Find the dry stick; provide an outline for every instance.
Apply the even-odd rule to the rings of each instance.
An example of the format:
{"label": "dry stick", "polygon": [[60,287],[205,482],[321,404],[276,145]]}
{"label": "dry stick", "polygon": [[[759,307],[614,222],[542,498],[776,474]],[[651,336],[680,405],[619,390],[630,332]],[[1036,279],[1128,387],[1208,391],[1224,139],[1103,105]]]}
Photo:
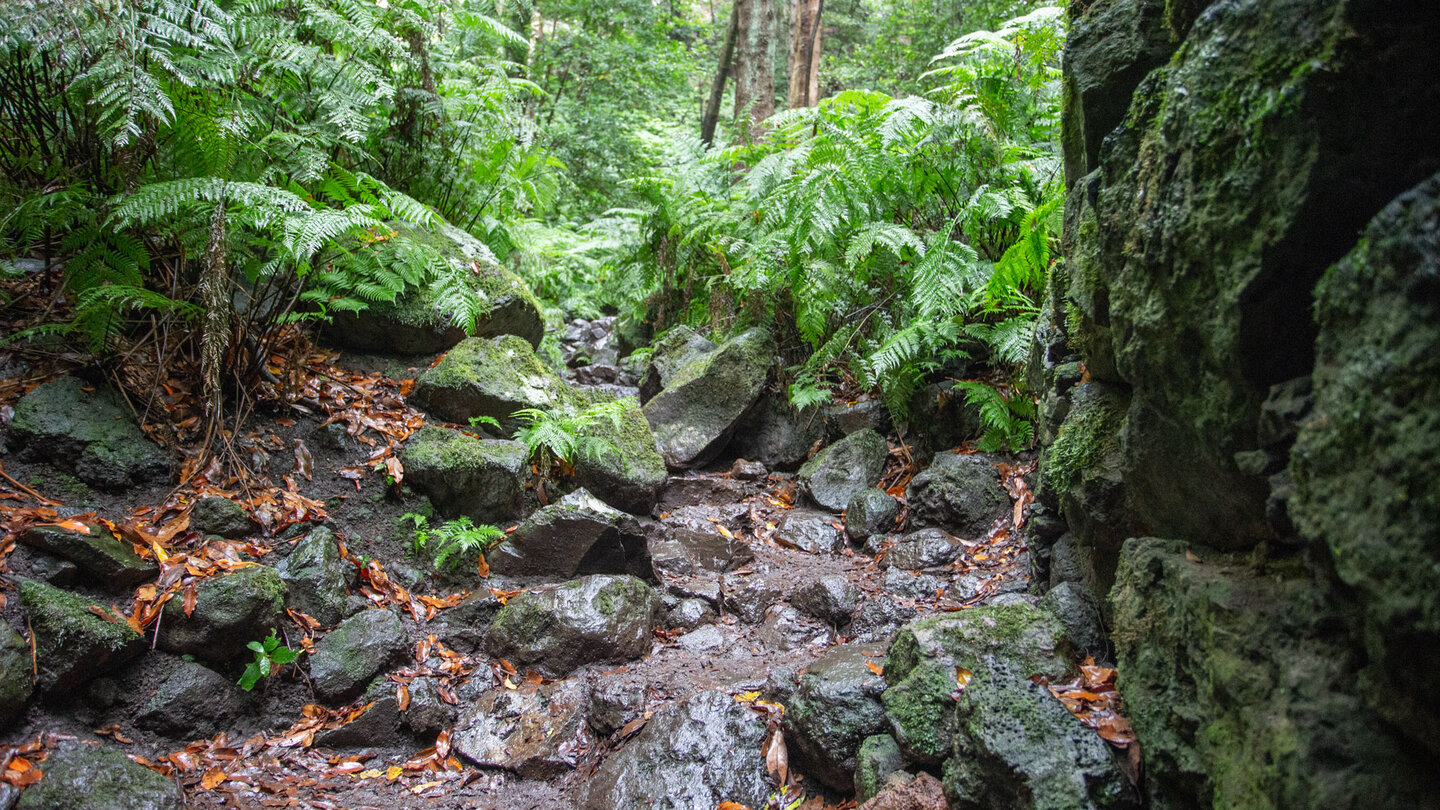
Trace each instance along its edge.
{"label": "dry stick", "polygon": [[3,462],[0,462],[0,476],[24,493],[48,506],[63,506],[63,503],[49,499],[33,489],[21,483],[5,472]]}

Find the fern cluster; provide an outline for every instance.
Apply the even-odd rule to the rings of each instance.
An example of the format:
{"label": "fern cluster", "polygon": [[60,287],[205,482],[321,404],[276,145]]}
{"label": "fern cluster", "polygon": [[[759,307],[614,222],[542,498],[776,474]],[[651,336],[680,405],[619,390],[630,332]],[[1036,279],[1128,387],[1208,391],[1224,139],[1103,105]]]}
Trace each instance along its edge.
{"label": "fern cluster", "polygon": [[618,449],[607,439],[594,433],[590,428],[600,420],[608,420],[618,432],[625,411],[632,403],[623,398],[604,401],[579,410],[562,408],[551,411],[528,408],[515,411],[512,416],[522,423],[513,436],[529,448],[532,461],[545,479],[557,472],[570,474],[576,461],[582,458],[598,460],[605,456],[618,453]]}

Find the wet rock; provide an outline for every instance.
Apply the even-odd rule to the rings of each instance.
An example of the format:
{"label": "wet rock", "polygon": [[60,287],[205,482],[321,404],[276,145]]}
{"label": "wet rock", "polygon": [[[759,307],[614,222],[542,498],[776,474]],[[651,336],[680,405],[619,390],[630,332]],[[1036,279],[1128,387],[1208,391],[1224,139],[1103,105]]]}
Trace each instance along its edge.
{"label": "wet rock", "polygon": [[965,548],[961,540],[940,529],[923,529],[902,537],[881,559],[881,565],[907,570],[919,570],[945,567],[958,558]]}
{"label": "wet rock", "polygon": [[439,687],[439,679],[430,677],[416,677],[408,684],[409,706],[402,713],[403,722],[414,735],[423,738],[431,738],[441,731],[454,725],[461,711],[459,706],[449,704],[443,699]]}
{"label": "wet rock", "polygon": [[633,519],[603,502],[582,488],[529,516],[506,540],[487,552],[487,560],[493,573],[511,576],[540,575],[566,579],[583,574],[609,573],[613,574],[630,573],[649,574],[646,543]]}
{"label": "wet rock", "polygon": [[977,409],[969,406],[961,391],[955,390],[955,382],[949,379],[921,387],[910,400],[907,439],[924,455],[933,455],[956,447],[968,440],[980,437],[983,431]]}
{"label": "wet rock", "polygon": [[503,605],[496,596],[483,589],[471,594],[454,607],[442,612],[431,624],[438,639],[456,650],[467,653],[477,652],[483,648],[485,636],[491,624]]}
{"label": "wet rock", "polygon": [[895,530],[897,518],[900,512],[900,505],[897,499],[880,489],[871,487],[857,492],[848,503],[845,515],[845,525],[847,534],[853,539],[860,540],[876,534],[883,534]]}
{"label": "wet rock", "polygon": [[755,460],[774,470],[795,470],[807,460],[810,450],[825,438],[825,420],[819,409],[811,407],[797,412],[782,393],[772,393],[763,395],[757,405],[744,417],[729,447],[743,458]]}
{"label": "wet rock", "polygon": [[365,712],[354,720],[338,728],[322,730],[315,735],[313,746],[317,748],[343,749],[350,748],[366,748],[374,746],[399,745],[403,740],[400,731],[402,719],[396,694],[395,684],[383,679],[376,679],[364,692],[358,703],[370,706]]}
{"label": "wet rock", "polygon": [[829,632],[827,628],[819,626],[808,620],[798,611],[786,604],[776,604],[767,609],[764,618],[756,636],[766,648],[783,652],[792,651],[811,644],[825,644],[829,639]]}
{"label": "wet rock", "polygon": [[[637,515],[649,515],[667,481],[666,465],[659,452],[655,435],[634,397],[625,396],[620,398],[624,404],[618,416],[618,424],[607,417],[598,420],[587,429],[587,434],[608,443],[613,450],[594,457],[582,455],[575,462],[575,481],[605,502],[623,511]],[[580,389],[572,394],[571,409],[580,410],[617,399],[616,395],[595,389]]]}
{"label": "wet rock", "polygon": [[808,553],[817,554],[835,554],[845,549],[846,543],[843,531],[836,516],[827,513],[804,509],[793,509],[786,511],[779,521],[774,535],[775,541]]}
{"label": "wet rock", "polygon": [[824,508],[837,513],[846,508],[856,494],[875,485],[880,479],[888,452],[886,441],[881,434],[869,429],[861,429],[828,446],[799,469],[798,480],[814,501]]}
{"label": "wet rock", "polygon": [[700,335],[689,327],[682,324],[671,329],[654,342],[651,357],[640,382],[640,401],[645,404],[672,382],[679,371],[702,356],[713,352],[718,348],[716,344]]}
{"label": "wet rock", "polygon": [[722,478],[711,475],[686,475],[670,477],[659,502],[659,511],[666,512],[689,506],[712,505],[737,503],[747,497],[749,491],[743,482],[730,478]]}
{"label": "wet rock", "polygon": [[[903,755],[893,737],[888,734],[875,734],[864,739],[857,754],[854,776],[854,790],[857,801],[864,803],[881,792],[890,776],[904,768]],[[937,810],[945,810],[946,804],[937,805]],[[940,797],[943,803],[943,790]],[[940,787],[937,779],[936,788]]]}
{"label": "wet rock", "polygon": [[328,528],[320,527],[309,531],[292,550],[288,557],[275,568],[288,589],[287,605],[311,616],[325,626],[333,626],[352,613],[346,592],[350,573],[355,569],[341,560],[335,535]]}
{"label": "wet rock", "polygon": [[309,657],[311,681],[318,698],[330,703],[340,703],[358,696],[375,676],[405,660],[408,643],[401,620],[392,612],[384,609],[370,609],[357,614],[342,622],[318,641],[314,654]]}
{"label": "wet rock", "polygon": [[932,575],[909,572],[897,567],[890,567],[886,573],[881,585],[885,592],[904,598],[914,600],[934,599],[949,589],[950,583],[946,580]]}
{"label": "wet rock", "polygon": [[686,810],[717,807],[722,801],[732,801],[753,807],[762,806],[771,790],[761,751],[767,736],[765,720],[724,692],[698,692],[680,702],[660,709],[633,740],[602,763],[578,803],[583,810]]}
{"label": "wet rock", "polygon": [[852,403],[840,403],[829,406],[826,410],[826,421],[833,436],[847,436],[863,430],[871,430],[882,435],[888,433],[892,426],[889,413],[883,403],[877,400],[863,400]]}
{"label": "wet rock", "polygon": [[1048,611],[1058,618],[1067,636],[1072,640],[1079,655],[1093,657],[1100,661],[1109,660],[1109,643],[1104,631],[1098,603],[1077,583],[1065,582],[1051,589],[1040,602],[1040,607]]}
{"label": "wet rock", "polygon": [[29,645],[26,639],[7,625],[0,625],[0,729],[22,714],[26,703],[34,690]]}
{"label": "wet rock", "polygon": [[693,653],[700,653],[720,649],[725,646],[726,641],[724,633],[712,624],[700,627],[678,638],[676,642],[680,647]]}
{"label": "wet rock", "polygon": [[158,647],[174,654],[189,654],[209,663],[222,664],[247,654],[246,644],[267,637],[271,629],[279,627],[282,620],[287,587],[274,568],[255,564],[199,583],[193,612],[186,617],[181,599],[171,599],[163,608],[158,636]]}
{"label": "wet rock", "polygon": [[99,488],[113,490],[130,486],[163,483],[169,478],[169,460],[161,450],[143,434],[129,408],[118,395],[108,389],[85,390],[86,384],[74,377],[64,377],[39,386],[18,400],[9,427],[8,438],[11,448],[23,458],[72,467],[76,476],[86,483]]}
{"label": "wet rock", "polygon": [[716,621],[717,615],[711,604],[702,599],[692,597],[679,600],[675,606],[669,609],[666,616],[667,627],[687,630],[691,630]]}
{"label": "wet rock", "polygon": [[43,762],[44,778],[26,789],[16,806],[20,810],[175,810],[181,810],[184,803],[179,787],[169,779],[131,760],[118,749],[104,745],[92,746],[74,742],[61,742]]}
{"label": "wet rock", "polygon": [[749,504],[735,503],[715,506],[709,505],[676,508],[661,521],[666,527],[687,528],[696,531],[716,531],[721,525],[733,533],[739,534],[748,525],[749,513]]}
{"label": "wet rock", "polygon": [[758,623],[764,616],[767,608],[784,597],[784,592],[768,578],[762,575],[744,575],[726,574],[721,581],[721,589],[725,608],[746,623]]}
{"label": "wet rock", "polygon": [[153,563],[136,555],[129,544],[123,542],[108,531],[98,526],[90,526],[88,532],[81,532],[55,526],[29,528],[19,534],[16,542],[73,562],[91,580],[106,587],[127,588],[156,575],[157,569]]}
{"label": "wet rock", "polygon": [[105,621],[87,610],[95,603],[83,596],[34,581],[23,581],[20,585],[20,595],[34,638],[39,688],[46,692],[72,688],[98,675],[114,669],[141,654],[145,647],[142,637],[125,624]]}
{"label": "wet rock", "polygon": [[198,663],[178,661],[155,693],[135,717],[136,725],[177,739],[190,740],[206,738],[223,729],[244,711],[242,692],[233,681]]}
{"label": "wet rock", "polygon": [[770,335],[762,329],[753,329],[729,341],[714,351],[696,358],[677,371],[666,387],[644,406],[644,412],[655,434],[661,455],[670,469],[679,469],[703,463],[718,454],[732,434],[738,421],[755,402],[769,374],[774,345]]}
{"label": "wet rock", "polygon": [[599,735],[607,737],[641,715],[645,704],[645,685],[619,675],[602,675],[592,680],[589,690],[589,725]]}
{"label": "wet rock", "polygon": [[443,420],[464,425],[473,417],[490,417],[500,421],[502,433],[508,435],[521,425],[511,414],[523,408],[551,410],[569,403],[570,390],[563,380],[536,355],[530,343],[517,336],[503,336],[491,339],[476,337],[462,340],[437,364],[420,375],[409,399],[411,404]]}
{"label": "wet rock", "polygon": [[849,631],[859,641],[886,641],[905,624],[913,620],[919,615],[915,608],[901,604],[888,596],[882,596],[865,601],[856,614]]}
{"label": "wet rock", "polygon": [[915,476],[906,491],[910,525],[918,527],[938,527],[964,538],[976,538],[984,536],[993,521],[1004,514],[1011,504],[993,464],[983,457],[941,452],[926,470]]}
{"label": "wet rock", "polygon": [[592,575],[538,592],[526,592],[511,598],[497,616],[487,635],[486,649],[491,655],[508,659],[518,666],[532,666],[552,675],[562,675],[590,662],[622,662],[637,659],[650,651],[653,627],[658,623],[664,607],[659,596],[643,582],[631,576]]}
{"label": "wet rock", "polygon": [[809,581],[801,585],[790,597],[790,604],[805,614],[821,621],[837,626],[847,625],[859,602],[860,590],[848,577],[838,574],[828,574]]}
{"label": "wet rock", "polygon": [[466,515],[478,523],[500,523],[522,517],[526,508],[525,485],[529,476],[527,447],[521,442],[477,439],[455,430],[432,426],[423,428],[412,435],[400,451],[406,482],[417,491],[428,496],[440,516],[448,519]]}
{"label": "wet rock", "polygon": [[[891,779],[886,783],[878,795],[861,805],[857,810],[948,810],[951,806],[947,801],[943,785],[939,780],[927,773],[922,772],[913,778]],[[896,771],[891,776],[904,774],[904,771]]]}
{"label": "wet rock", "polygon": [[574,767],[580,752],[589,739],[585,716],[587,697],[584,685],[576,678],[542,685],[529,684],[526,689],[492,689],[483,694],[462,716],[452,737],[453,747],[464,757],[480,766],[507,769],[531,780],[553,778]]}
{"label": "wet rock", "polygon": [[743,566],[754,559],[753,551],[742,541],[734,537],[727,537],[715,531],[698,531],[682,528],[668,530],[649,544],[651,562],[656,571],[674,575],[687,576],[703,572],[721,573]]}
{"label": "wet rock", "polygon": [[217,535],[228,538],[236,538],[243,537],[258,531],[259,526],[239,503],[224,497],[212,496],[199,499],[192,507],[190,528],[205,535]]}
{"label": "wet rock", "polygon": [[665,584],[667,594],[683,598],[695,598],[717,607],[721,605],[722,597],[720,578],[705,576],[703,577],[667,578]]}
{"label": "wet rock", "polygon": [[741,458],[737,458],[732,465],[730,470],[732,478],[742,481],[757,481],[762,480],[769,474],[765,464],[760,461],[752,461]]}
{"label": "wet rock", "polygon": [[22,546],[11,560],[11,566],[14,567],[18,560],[28,559],[31,577],[60,588],[66,588],[75,584],[80,577],[80,568],[68,560],[39,552],[25,551]]}
{"label": "wet rock", "polygon": [[877,656],[867,656],[864,644],[849,644],[835,647],[812,663],[800,677],[797,691],[785,714],[784,726],[809,774],[836,790],[847,791],[853,787],[861,744],[869,737],[887,730],[886,712],[878,697],[884,690],[884,680],[867,666],[867,661],[879,667],[884,652],[868,649]]}

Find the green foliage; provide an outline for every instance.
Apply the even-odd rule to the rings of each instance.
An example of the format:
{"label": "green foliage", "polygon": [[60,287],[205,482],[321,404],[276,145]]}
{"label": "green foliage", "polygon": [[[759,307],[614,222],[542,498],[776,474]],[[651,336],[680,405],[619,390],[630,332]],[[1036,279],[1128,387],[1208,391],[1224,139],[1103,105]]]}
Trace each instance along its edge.
{"label": "green foliage", "polygon": [[283,645],[276,634],[276,630],[272,628],[265,639],[250,642],[245,646],[253,652],[254,660],[248,664],[238,683],[246,692],[251,691],[259,681],[279,671],[278,667],[291,663],[298,658],[299,652]]}
{"label": "green foliage", "polygon": [[596,460],[619,452],[613,443],[588,429],[602,419],[609,420],[616,431],[620,430],[622,417],[630,403],[624,398],[601,402],[578,411],[564,408],[548,411],[531,408],[517,410],[511,415],[523,424],[514,432],[514,438],[529,447],[532,461],[539,470],[542,477],[549,478],[555,473],[570,474],[576,461],[581,458]]}
{"label": "green foliage", "polygon": [[990,385],[975,381],[960,381],[955,386],[965,393],[968,405],[978,413],[985,431],[977,444],[978,449],[987,452],[1006,450],[1015,451],[1027,446],[1033,441],[1033,420],[1035,416],[1035,401],[1022,391],[1014,391],[1008,396]]}
{"label": "green foliage", "polygon": [[407,513],[401,518],[410,520],[414,525],[411,547],[411,553],[417,556],[428,552],[432,555],[434,568],[438,570],[458,567],[461,561],[472,554],[484,553],[504,540],[506,535],[500,528],[487,524],[474,524],[470,518],[463,516],[434,527],[430,527],[428,517],[415,513]]}

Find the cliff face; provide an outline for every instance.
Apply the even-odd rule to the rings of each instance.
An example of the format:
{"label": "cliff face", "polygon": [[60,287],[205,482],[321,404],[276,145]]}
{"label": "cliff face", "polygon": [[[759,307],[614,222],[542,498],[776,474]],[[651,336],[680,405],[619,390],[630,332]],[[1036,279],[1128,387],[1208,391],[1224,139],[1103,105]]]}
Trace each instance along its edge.
{"label": "cliff face", "polygon": [[1035,348],[1031,379],[1045,387],[1041,503],[1059,514],[1037,557],[1053,557],[1051,580],[1077,579],[1108,598],[1124,693],[1146,752],[1150,795],[1161,806],[1427,806],[1440,804],[1440,791],[1421,762],[1440,747],[1440,374],[1440,96],[1440,13],[1429,2],[1356,0],[1073,0],[1067,55],[1065,260],[1052,275],[1048,318]]}

